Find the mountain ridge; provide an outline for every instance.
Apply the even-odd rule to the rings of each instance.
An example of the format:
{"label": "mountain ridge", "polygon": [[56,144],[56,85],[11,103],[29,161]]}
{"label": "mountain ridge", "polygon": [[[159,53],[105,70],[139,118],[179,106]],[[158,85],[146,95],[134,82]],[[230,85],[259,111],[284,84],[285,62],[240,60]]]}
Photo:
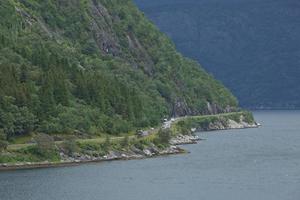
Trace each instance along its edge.
{"label": "mountain ridge", "polygon": [[237,109],[237,100],[221,83],[215,80],[193,61],[183,57],[177,52],[173,43],[150,22],[143,15],[130,0],[123,1],[93,0],[74,0],[70,1],[62,0],[57,1],[51,0],[44,1],[40,0],[11,0],[0,3],[0,12],[2,16],[0,36],[0,95],[0,129],[7,139],[33,132],[42,132],[50,134],[71,134],[96,135],[101,133],[114,134],[126,133],[140,127],[146,127],[158,125],[164,117],[228,112]]}

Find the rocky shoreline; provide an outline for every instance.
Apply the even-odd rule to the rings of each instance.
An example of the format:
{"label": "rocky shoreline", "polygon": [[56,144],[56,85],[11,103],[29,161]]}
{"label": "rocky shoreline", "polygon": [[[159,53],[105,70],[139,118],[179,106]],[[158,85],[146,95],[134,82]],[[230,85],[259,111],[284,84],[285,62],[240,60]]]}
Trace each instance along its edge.
{"label": "rocky shoreline", "polygon": [[[93,156],[82,154],[74,154],[71,156],[69,156],[63,152],[60,152],[61,161],[55,162],[36,162],[32,163],[30,162],[11,164],[0,164],[0,171],[11,170],[23,169],[46,168],[52,167],[71,166],[78,165],[84,163],[98,162],[118,160],[125,160],[142,159],[160,156],[185,153],[189,153],[178,145],[191,144],[197,144],[198,141],[201,140],[198,136],[193,134],[185,135],[180,134],[170,140],[170,145],[164,149],[159,148],[152,143],[148,146],[142,150],[134,147],[120,151],[109,151],[109,153],[103,156]],[[243,121],[242,119],[240,123],[229,119],[227,123],[223,123],[219,121],[212,123],[206,128],[192,128],[191,131],[194,132],[209,131],[220,130],[235,129],[256,128],[260,126],[260,124],[256,123],[251,124]]]}
{"label": "rocky shoreline", "polygon": [[188,153],[187,151],[177,145],[190,144],[196,144],[199,139],[198,136],[180,135],[171,139],[169,148],[160,149],[153,144],[146,148],[142,150],[133,147],[127,150],[121,151],[111,151],[107,154],[103,156],[93,156],[81,154],[75,154],[71,156],[67,155],[60,151],[61,161],[57,162],[47,162],[49,161],[41,162],[36,162],[34,163],[28,162],[12,164],[0,164],[0,171],[10,170],[25,169],[43,168],[56,167],[71,166],[78,165],[84,163],[101,162],[105,161],[124,160],[142,159],[160,156],[177,154]]}
{"label": "rocky shoreline", "polygon": [[170,142],[171,145],[176,145],[193,144],[197,144],[198,141],[203,140],[201,139],[196,135],[181,135],[181,134],[171,139]]}
{"label": "rocky shoreline", "polygon": [[223,123],[219,122],[211,123],[209,126],[208,130],[205,131],[209,131],[220,130],[237,129],[242,129],[253,128],[257,128],[262,125],[255,122],[256,123],[248,123],[244,121],[239,122],[239,123],[233,120],[229,119],[227,123],[224,125]]}

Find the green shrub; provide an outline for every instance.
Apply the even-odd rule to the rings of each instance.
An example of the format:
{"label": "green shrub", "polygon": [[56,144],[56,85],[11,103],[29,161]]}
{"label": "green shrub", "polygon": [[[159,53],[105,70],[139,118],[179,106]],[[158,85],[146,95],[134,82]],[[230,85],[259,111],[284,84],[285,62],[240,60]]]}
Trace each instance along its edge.
{"label": "green shrub", "polygon": [[249,123],[254,123],[255,121],[255,120],[252,113],[248,111],[245,111],[243,112],[244,120]]}
{"label": "green shrub", "polygon": [[130,143],[129,136],[127,135],[122,139],[121,144],[121,145],[123,148],[127,148],[128,147]]}
{"label": "green shrub", "polygon": [[105,141],[102,146],[104,151],[107,152],[109,151],[112,145],[111,141],[109,136],[107,134]]}
{"label": "green shrub", "polygon": [[0,152],[1,152],[6,150],[8,146],[8,142],[6,140],[6,135],[4,133],[3,129],[0,129]]}
{"label": "green shrub", "polygon": [[35,136],[34,139],[36,143],[36,149],[33,149],[34,152],[43,156],[47,157],[47,156],[52,154],[56,149],[56,146],[53,138],[50,136],[46,134],[40,133]]}
{"label": "green shrub", "polygon": [[81,143],[79,146],[82,151],[99,151],[101,149],[101,145],[97,143]]}
{"label": "green shrub", "polygon": [[3,140],[0,140],[0,152],[5,151],[6,150],[8,146],[8,142]]}
{"label": "green shrub", "polygon": [[50,161],[59,161],[60,159],[60,157],[59,153],[56,148],[54,149],[49,150],[45,151],[46,150],[42,151],[41,150],[38,146],[30,146],[26,148],[19,150],[16,152],[18,156],[18,157],[22,157],[24,159],[21,161],[32,162],[38,162],[47,160]]}
{"label": "green shrub", "polygon": [[158,135],[157,139],[160,144],[169,144],[170,140],[172,136],[172,133],[170,129],[160,129],[158,133]]}
{"label": "green shrub", "polygon": [[78,152],[79,150],[78,143],[77,145],[76,138],[74,137],[70,137],[68,138],[62,143],[62,147],[66,154],[68,154],[70,157],[74,152]]}
{"label": "green shrub", "polygon": [[137,149],[144,150],[145,146],[143,143],[144,142],[140,142],[143,140],[139,140],[135,141],[134,145]]}

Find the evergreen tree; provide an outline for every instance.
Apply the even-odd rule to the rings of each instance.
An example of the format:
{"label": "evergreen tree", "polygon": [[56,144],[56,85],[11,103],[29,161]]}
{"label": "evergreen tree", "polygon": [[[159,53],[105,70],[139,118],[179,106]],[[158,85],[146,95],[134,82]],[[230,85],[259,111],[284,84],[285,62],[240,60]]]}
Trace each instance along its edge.
{"label": "evergreen tree", "polygon": [[41,103],[40,108],[40,116],[45,119],[49,117],[53,112],[55,108],[55,104],[56,104],[54,97],[54,89],[52,83],[51,77],[47,74],[46,74],[42,82],[41,89],[40,87],[39,94],[39,98]]}

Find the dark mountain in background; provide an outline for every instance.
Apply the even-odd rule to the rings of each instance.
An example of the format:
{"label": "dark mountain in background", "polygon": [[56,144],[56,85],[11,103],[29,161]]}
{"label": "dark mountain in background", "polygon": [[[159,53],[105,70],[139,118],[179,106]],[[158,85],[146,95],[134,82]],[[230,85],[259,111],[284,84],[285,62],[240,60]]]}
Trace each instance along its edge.
{"label": "dark mountain in background", "polygon": [[185,55],[200,61],[204,68],[229,87],[238,98],[242,106],[250,108],[270,108],[274,109],[287,108],[300,108],[300,1],[296,0],[177,0],[135,0],[136,4],[146,13],[161,30],[171,37],[180,51]]}

